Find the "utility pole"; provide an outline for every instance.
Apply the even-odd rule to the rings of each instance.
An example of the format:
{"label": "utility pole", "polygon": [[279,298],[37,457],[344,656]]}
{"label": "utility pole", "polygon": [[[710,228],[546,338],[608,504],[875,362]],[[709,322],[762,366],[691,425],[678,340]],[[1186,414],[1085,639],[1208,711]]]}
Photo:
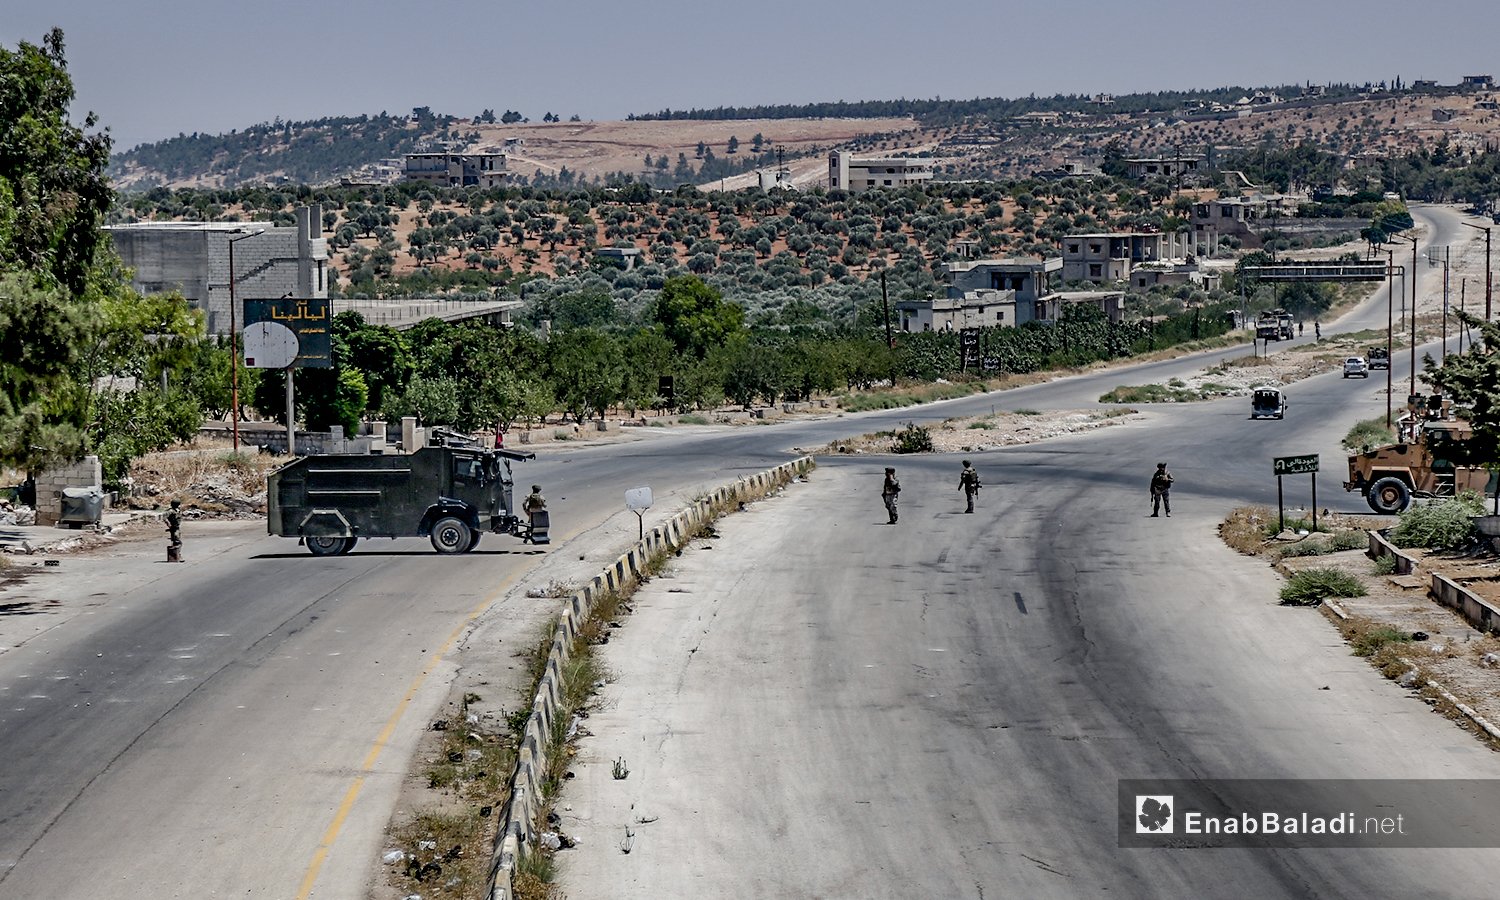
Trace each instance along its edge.
{"label": "utility pole", "polygon": [[1388,297],[1388,320],[1386,350],[1387,392],[1386,428],[1390,428],[1392,424],[1392,408],[1393,378],[1391,366],[1393,346],[1394,305],[1394,276],[1393,251],[1388,249],[1387,291]]}
{"label": "utility pole", "polygon": [[887,282],[887,274],[885,270],[881,270],[881,279],[883,319],[885,329],[888,348],[894,348],[894,343],[891,326],[888,303]]}
{"label": "utility pole", "polygon": [[233,235],[239,233],[240,237],[228,237],[230,321],[231,364],[232,374],[232,418],[233,450],[237,454],[239,450],[238,360],[241,350],[238,344],[238,307],[235,288],[236,282],[236,273],[234,259],[234,243],[264,233],[265,228],[246,233],[243,229],[235,229],[227,233]]}

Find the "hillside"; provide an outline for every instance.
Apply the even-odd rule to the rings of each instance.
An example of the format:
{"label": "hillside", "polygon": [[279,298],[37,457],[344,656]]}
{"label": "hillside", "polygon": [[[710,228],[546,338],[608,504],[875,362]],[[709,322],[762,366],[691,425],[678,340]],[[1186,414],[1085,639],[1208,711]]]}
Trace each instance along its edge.
{"label": "hillside", "polygon": [[[826,152],[835,148],[933,157],[940,179],[1020,178],[1074,159],[1098,160],[1109,146],[1124,154],[1194,153],[1252,147],[1269,138],[1282,143],[1306,142],[1354,161],[1377,159],[1446,141],[1452,151],[1469,152],[1500,142],[1500,117],[1493,92],[1450,89],[1399,91],[1339,89],[1234,89],[1147,95],[844,104],[659,113],[618,122],[494,122],[492,116],[467,120],[418,108],[411,116],[380,115],[264,124],[225,135],[185,135],[115,154],[110,171],[118,186],[128,191],[155,187],[220,187],[259,183],[331,184],[348,177],[369,181],[369,166],[442,141],[473,150],[504,150],[518,183],[558,187],[597,185],[633,179],[668,188],[683,183],[729,187],[753,184],[755,169],[775,167],[777,148],[801,184],[821,180]],[[895,112],[903,115],[854,115],[866,112]]]}

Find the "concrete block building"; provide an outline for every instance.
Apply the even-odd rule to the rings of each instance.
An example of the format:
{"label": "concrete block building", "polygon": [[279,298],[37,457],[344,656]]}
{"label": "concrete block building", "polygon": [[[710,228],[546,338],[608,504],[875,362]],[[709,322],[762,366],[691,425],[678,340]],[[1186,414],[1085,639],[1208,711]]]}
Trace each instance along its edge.
{"label": "concrete block building", "polygon": [[179,290],[192,306],[205,312],[209,334],[228,334],[230,327],[230,240],[234,240],[234,291],[241,308],[236,311],[237,325],[243,325],[243,301],[249,299],[275,299],[289,295],[301,298],[326,299],[329,279],[327,240],[322,236],[321,207],[316,204],[295,209],[296,226],[278,226],[254,222],[148,222],[107,227],[124,264],[134,270],[133,287],[146,294]]}
{"label": "concrete block building", "polygon": [[857,158],[846,151],[835,151],[829,155],[829,188],[849,191],[857,193],[873,189],[897,189],[912,185],[920,185],[933,179],[934,169],[931,160],[903,157]]}
{"label": "concrete block building", "polygon": [[1088,281],[1100,284],[1129,280],[1133,269],[1143,264],[1156,262],[1170,256],[1169,237],[1161,232],[1116,232],[1067,235],[1062,242],[1062,278],[1064,282]]}
{"label": "concrete block building", "polygon": [[976,328],[1008,327],[1016,324],[1016,311],[1015,292],[1010,290],[981,290],[967,292],[959,296],[899,301],[894,305],[902,332],[952,331]]}
{"label": "concrete block building", "polygon": [[1062,266],[1062,259],[1057,257],[1042,259],[1019,258],[1003,259],[960,260],[944,264],[943,272],[947,282],[947,297],[962,297],[966,292],[988,290],[1006,290],[1014,292],[1017,305],[1031,303],[1041,296],[1053,292]]}
{"label": "concrete block building", "polygon": [[491,187],[503,186],[509,174],[506,170],[506,155],[502,153],[460,153],[441,151],[405,155],[404,180],[428,183],[442,187],[462,187],[466,186]]}

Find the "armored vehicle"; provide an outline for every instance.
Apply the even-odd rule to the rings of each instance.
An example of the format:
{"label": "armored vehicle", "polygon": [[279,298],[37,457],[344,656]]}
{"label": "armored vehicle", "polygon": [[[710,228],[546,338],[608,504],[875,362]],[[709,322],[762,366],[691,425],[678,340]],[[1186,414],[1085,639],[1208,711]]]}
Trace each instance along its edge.
{"label": "armored vehicle", "polygon": [[435,550],[445,555],[473,551],[484,532],[510,534],[532,544],[548,544],[549,517],[544,509],[523,518],[513,514],[511,461],[534,459],[534,453],[451,445],[425,447],[409,454],[369,455],[340,454],[300,458],[273,471],[267,478],[268,533],[300,539],[314,555],[348,554],[360,538],[429,537]]}
{"label": "armored vehicle", "polygon": [[1437,454],[1448,453],[1470,434],[1466,423],[1450,420],[1420,422],[1412,427],[1417,434],[1407,442],[1384,446],[1348,456],[1349,480],[1343,483],[1345,491],[1360,491],[1373,511],[1383,514],[1395,514],[1407,510],[1414,497],[1452,497],[1463,490],[1486,491],[1490,475],[1484,469],[1457,464]]}
{"label": "armored vehicle", "polygon": [[1389,369],[1390,365],[1390,356],[1388,351],[1383,347],[1377,347],[1368,349],[1367,355],[1369,368],[1372,370],[1379,369]]}
{"label": "armored vehicle", "polygon": [[1260,340],[1289,340],[1295,337],[1295,324],[1293,315],[1281,308],[1275,308],[1261,313],[1257,320],[1256,327],[1256,337]]}

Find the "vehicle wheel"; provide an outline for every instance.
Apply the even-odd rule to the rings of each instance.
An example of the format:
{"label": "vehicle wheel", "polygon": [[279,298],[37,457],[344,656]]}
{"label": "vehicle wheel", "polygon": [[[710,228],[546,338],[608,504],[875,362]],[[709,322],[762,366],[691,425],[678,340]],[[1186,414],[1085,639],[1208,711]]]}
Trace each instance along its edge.
{"label": "vehicle wheel", "polygon": [[1406,484],[1397,477],[1388,476],[1379,479],[1370,486],[1367,493],[1367,503],[1377,514],[1397,514],[1407,509],[1411,501],[1410,491]]}
{"label": "vehicle wheel", "polygon": [[482,532],[478,530],[473,530],[472,536],[465,551],[463,552],[469,552],[475,549],[479,544],[482,536]]}
{"label": "vehicle wheel", "polygon": [[358,542],[358,536],[352,536],[345,539],[343,547],[339,551],[340,556],[350,553]]}
{"label": "vehicle wheel", "polygon": [[308,537],[305,542],[310,552],[316,556],[323,556],[336,555],[342,552],[347,538],[334,536],[332,537]]}
{"label": "vehicle wheel", "polygon": [[433,526],[431,534],[431,542],[435,550],[441,554],[455,554],[465,552],[469,549],[473,534],[468,525],[460,519],[451,516],[439,519]]}

